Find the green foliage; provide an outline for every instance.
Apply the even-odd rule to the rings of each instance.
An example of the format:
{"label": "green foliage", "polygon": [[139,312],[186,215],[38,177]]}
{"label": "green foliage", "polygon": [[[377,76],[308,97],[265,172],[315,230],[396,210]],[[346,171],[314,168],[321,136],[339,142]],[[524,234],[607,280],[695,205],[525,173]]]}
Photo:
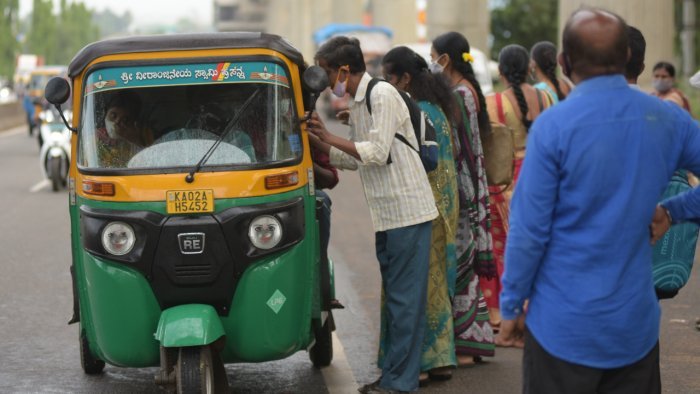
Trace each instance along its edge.
{"label": "green foliage", "polygon": [[75,54],[84,46],[99,39],[99,30],[92,20],[92,13],[82,2],[61,0],[58,16],[53,14],[53,0],[33,0],[33,5],[27,37],[24,47],[23,52],[36,54],[42,56],[47,64],[68,64]]}
{"label": "green foliage", "polygon": [[493,37],[493,44],[491,50],[491,57],[496,60],[501,49],[510,44],[519,44],[529,50],[534,44],[540,41],[550,41],[557,44],[558,24],[558,0],[500,0],[491,12],[491,30]]}
{"label": "green foliage", "polygon": [[5,77],[10,81],[14,72],[16,51],[18,50],[18,44],[16,38],[18,31],[18,15],[19,9],[18,4],[19,0],[0,0],[0,77]]}
{"label": "green foliage", "polygon": [[125,11],[121,16],[115,13],[108,8],[100,12],[94,13],[92,19],[95,24],[99,27],[101,38],[104,38],[120,34],[124,34],[128,29],[132,22],[133,18],[129,11]]}

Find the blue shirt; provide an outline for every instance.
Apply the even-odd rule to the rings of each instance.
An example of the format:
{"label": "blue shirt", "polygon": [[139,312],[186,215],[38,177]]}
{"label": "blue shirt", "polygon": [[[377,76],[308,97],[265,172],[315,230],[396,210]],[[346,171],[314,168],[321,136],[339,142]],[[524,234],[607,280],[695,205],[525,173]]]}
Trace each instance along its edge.
{"label": "blue shirt", "polygon": [[[506,249],[501,310],[504,319],[513,319],[521,312],[524,300],[530,299],[525,321],[529,330],[546,351],[562,360],[595,368],[615,368],[631,364],[643,358],[658,342],[660,310],[654,291],[652,277],[652,251],[649,226],[656,206],[675,169],[683,167],[700,174],[700,130],[685,110],[629,87],[621,75],[590,78],[579,84],[567,98],[538,117],[529,132],[526,155],[511,205],[510,228]],[[682,215],[673,205],[670,212]]]}

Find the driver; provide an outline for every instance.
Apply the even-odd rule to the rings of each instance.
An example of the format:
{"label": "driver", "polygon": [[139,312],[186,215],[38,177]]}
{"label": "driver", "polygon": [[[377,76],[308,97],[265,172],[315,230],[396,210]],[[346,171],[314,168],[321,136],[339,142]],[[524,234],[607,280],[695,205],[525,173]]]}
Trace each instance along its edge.
{"label": "driver", "polygon": [[152,135],[139,127],[137,121],[141,101],[135,93],[127,91],[119,91],[111,97],[106,106],[103,127],[97,128],[96,135],[98,142],[98,153],[103,166],[108,167],[125,167],[130,158],[145,147],[152,143]]}

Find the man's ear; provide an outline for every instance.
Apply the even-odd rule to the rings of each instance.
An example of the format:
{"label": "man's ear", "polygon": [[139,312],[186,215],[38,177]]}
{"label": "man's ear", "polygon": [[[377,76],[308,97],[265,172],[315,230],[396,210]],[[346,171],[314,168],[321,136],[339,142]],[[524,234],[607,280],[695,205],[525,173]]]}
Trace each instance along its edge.
{"label": "man's ear", "polygon": [[564,75],[568,78],[570,78],[571,72],[571,66],[570,61],[567,55],[562,51],[558,56],[558,62],[562,68],[562,71]]}

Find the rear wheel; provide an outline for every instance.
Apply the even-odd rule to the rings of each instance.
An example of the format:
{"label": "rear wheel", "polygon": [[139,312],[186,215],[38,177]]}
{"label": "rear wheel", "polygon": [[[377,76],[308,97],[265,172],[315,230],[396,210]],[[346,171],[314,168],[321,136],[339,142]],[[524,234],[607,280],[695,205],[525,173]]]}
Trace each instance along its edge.
{"label": "rear wheel", "polygon": [[99,359],[95,358],[92,354],[90,350],[88,341],[84,330],[80,330],[80,349],[81,365],[83,369],[86,374],[93,375],[98,374],[102,372],[105,366],[105,362]]}
{"label": "rear wheel", "polygon": [[315,368],[327,367],[331,363],[333,356],[332,333],[334,326],[332,314],[329,312],[328,318],[326,320],[324,325],[322,327],[320,322],[317,322],[314,329],[315,343],[309,351],[309,357]]}
{"label": "rear wheel", "polygon": [[49,158],[48,169],[49,176],[51,183],[53,191],[57,191],[63,186],[63,181],[61,171],[61,159],[57,157]]}

